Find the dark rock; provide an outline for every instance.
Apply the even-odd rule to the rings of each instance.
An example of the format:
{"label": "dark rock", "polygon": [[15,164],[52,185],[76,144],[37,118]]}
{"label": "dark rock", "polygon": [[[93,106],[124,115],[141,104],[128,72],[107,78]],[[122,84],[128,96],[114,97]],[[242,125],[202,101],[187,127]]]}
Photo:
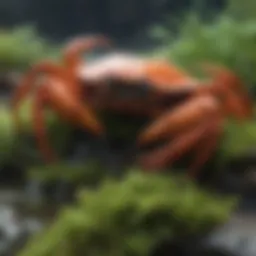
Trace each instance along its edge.
{"label": "dark rock", "polygon": [[75,190],[76,192],[75,186],[66,181],[58,181],[56,185],[54,195],[54,200],[59,204],[72,202],[74,200]]}
{"label": "dark rock", "polygon": [[29,180],[25,188],[25,192],[27,196],[27,202],[33,205],[42,203],[44,199],[44,186],[43,182],[40,181],[35,179],[36,180],[30,179],[32,180]]}
{"label": "dark rock", "polygon": [[8,186],[18,186],[23,185],[26,179],[24,170],[23,169],[21,165],[18,166],[16,163],[13,163],[9,164],[5,164],[1,166],[0,171],[1,175],[1,179],[0,182],[1,186],[6,186],[4,185],[8,184]]}
{"label": "dark rock", "polygon": [[15,72],[9,72],[7,73],[1,73],[0,76],[0,97],[1,101],[7,101],[9,98],[14,89],[18,83],[19,80],[21,76],[19,73]]}
{"label": "dark rock", "polygon": [[256,148],[251,148],[248,150],[243,154],[235,158],[230,160],[228,166],[227,164],[227,169],[231,170],[233,172],[239,172],[243,173],[248,171],[246,170],[256,167]]}

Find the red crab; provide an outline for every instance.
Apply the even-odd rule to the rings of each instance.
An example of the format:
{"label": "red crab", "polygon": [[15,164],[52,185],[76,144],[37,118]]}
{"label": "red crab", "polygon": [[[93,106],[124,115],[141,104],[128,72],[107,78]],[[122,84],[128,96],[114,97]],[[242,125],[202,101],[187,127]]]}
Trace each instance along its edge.
{"label": "red crab", "polygon": [[200,80],[192,76],[175,65],[162,60],[146,59],[127,54],[112,54],[86,64],[81,57],[82,53],[91,50],[96,47],[109,45],[108,39],[100,36],[94,37],[82,37],[72,40],[64,50],[64,56],[62,65],[48,61],[44,61],[35,65],[31,69],[24,77],[20,85],[14,93],[13,102],[13,107],[17,125],[19,120],[18,111],[21,101],[35,88],[35,83],[42,73],[44,80],[38,82],[40,86],[36,88],[33,104],[33,122],[40,149],[46,161],[51,161],[57,158],[48,143],[43,116],[43,110],[45,106],[49,106],[63,118],[97,135],[104,135],[104,126],[97,118],[96,113],[105,110],[149,117],[153,121],[139,133],[137,140],[137,146],[146,145],[164,139],[167,143],[163,146],[139,157],[139,163],[146,169],[156,170],[172,163],[189,150],[194,149],[194,157],[191,167],[191,174],[195,175],[195,171],[204,165],[215,149],[223,129],[223,121],[226,116],[232,116],[240,121],[252,117],[252,104],[247,93],[239,79],[228,69],[209,65],[203,67],[212,76],[208,81]]}

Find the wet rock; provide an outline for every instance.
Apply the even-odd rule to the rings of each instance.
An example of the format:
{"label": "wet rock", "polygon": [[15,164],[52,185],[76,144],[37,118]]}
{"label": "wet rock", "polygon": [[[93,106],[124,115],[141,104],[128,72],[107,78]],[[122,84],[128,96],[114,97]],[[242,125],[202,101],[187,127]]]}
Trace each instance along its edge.
{"label": "wet rock", "polygon": [[20,219],[14,207],[10,205],[6,205],[2,204],[0,207],[0,256],[7,256],[15,255],[15,251],[17,251],[27,240],[31,235],[38,231],[42,229],[42,224],[38,220],[25,218],[26,219]]}
{"label": "wet rock", "polygon": [[27,196],[27,203],[34,205],[36,204],[40,204],[43,202],[44,198],[44,185],[41,181],[37,180],[34,180],[32,179],[28,181],[25,187],[25,193]]}
{"label": "wet rock", "polygon": [[55,187],[54,196],[53,195],[54,201],[55,201],[60,204],[63,204],[71,202],[74,200],[75,190],[76,192],[75,186],[66,181],[60,180],[60,181],[56,183]]}
{"label": "wet rock", "polygon": [[220,194],[227,195],[235,195],[240,197],[239,211],[244,212],[248,212],[248,211],[256,213],[256,168],[247,168],[244,172],[238,171],[224,170],[218,174],[216,178],[210,182],[209,187]]}
{"label": "wet rock", "polygon": [[253,169],[249,169],[245,176],[244,181],[244,187],[242,195],[241,193],[242,200],[240,206],[240,210],[243,211],[250,211],[256,214],[256,168],[251,168]]}
{"label": "wet rock", "polygon": [[6,186],[7,183],[8,185],[9,186],[19,186],[23,185],[26,178],[25,175],[22,165],[17,166],[16,163],[12,163],[10,164],[5,164],[0,166],[1,179],[0,184],[2,186]]}
{"label": "wet rock", "polygon": [[[150,255],[151,256],[167,256],[171,255],[180,256],[189,256],[186,254],[186,250],[184,250],[184,243],[180,243],[179,241],[175,241],[170,243],[169,241],[164,241],[156,247]],[[187,244],[186,246],[188,246]]]}
{"label": "wet rock", "polygon": [[25,191],[25,192],[27,196],[27,203],[33,206],[39,206],[45,204],[45,203],[64,204],[74,201],[74,197],[76,189],[75,185],[70,182],[63,180],[59,180],[54,182],[46,183],[42,182],[44,181],[36,180],[30,180],[27,185]]}
{"label": "wet rock", "polygon": [[[173,242],[167,241],[165,241],[156,248],[153,253],[153,256],[167,256],[171,255],[180,256],[207,256],[207,254],[200,255],[202,247],[203,248],[200,242],[201,241],[201,237],[189,236],[188,237],[184,237],[177,240],[171,241]],[[205,250],[206,253],[209,250]]]}
{"label": "wet rock", "polygon": [[6,73],[0,73],[0,100],[8,102],[7,101],[9,98],[14,89],[18,83],[19,79],[20,81],[21,76],[22,75],[17,72],[10,72]]}
{"label": "wet rock", "polygon": [[12,188],[8,187],[6,188],[2,188],[0,191],[0,206],[3,205],[18,205],[24,203],[26,200],[25,194],[18,188]]}
{"label": "wet rock", "polygon": [[248,192],[252,194],[256,195],[256,167],[252,168],[248,169],[248,170],[245,176],[245,185],[247,189],[245,190]]}
{"label": "wet rock", "polygon": [[207,250],[211,251],[210,250],[218,252],[220,256],[222,255],[233,256],[256,256],[256,217],[252,215],[247,215],[238,214],[232,217],[230,221],[223,226],[214,231],[214,232],[203,241],[202,246],[199,252],[199,256],[208,254],[204,254]]}
{"label": "wet rock", "polygon": [[226,224],[221,226],[217,228],[212,232],[202,237],[185,237],[177,241],[169,242],[171,241],[164,241],[153,251],[152,256],[165,256],[169,255],[182,256],[256,256],[256,216],[252,214],[239,213],[235,213],[232,217]]}
{"label": "wet rock", "polygon": [[245,152],[245,153],[241,155],[236,157],[230,161],[227,167],[228,169],[233,171],[234,172],[239,172],[243,173],[248,171],[249,169],[256,168],[256,148],[250,148],[250,149]]}

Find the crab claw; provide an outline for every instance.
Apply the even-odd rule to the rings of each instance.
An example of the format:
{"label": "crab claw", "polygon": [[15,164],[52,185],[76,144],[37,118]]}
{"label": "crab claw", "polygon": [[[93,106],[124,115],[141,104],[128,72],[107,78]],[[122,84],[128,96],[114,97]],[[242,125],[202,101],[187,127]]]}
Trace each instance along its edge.
{"label": "crab claw", "polygon": [[55,109],[63,119],[67,120],[71,122],[89,130],[96,135],[101,135],[104,131],[102,126],[95,117],[95,116],[89,106],[87,105],[68,90],[68,87],[63,86],[62,81],[58,80],[54,80],[54,86],[49,86],[45,89],[47,89],[47,95],[49,102],[53,109]]}
{"label": "crab claw", "polygon": [[226,112],[241,120],[249,118],[253,116],[253,103],[249,96],[249,94],[239,78],[230,70],[226,68],[210,64],[203,64],[202,67],[204,71],[211,75],[212,79],[211,86],[212,84],[212,92],[221,98],[223,102],[224,106]]}
{"label": "crab claw", "polygon": [[[14,116],[14,120],[16,128],[20,129],[20,124],[19,109],[20,105],[25,98],[31,93],[36,85],[35,82],[37,80],[38,76],[41,72],[46,72],[50,71],[47,69],[52,69],[53,64],[49,61],[44,61],[32,67],[32,69],[26,74],[22,77],[21,82],[15,89],[14,92],[13,96],[11,100],[11,105],[13,112]],[[55,74],[60,73],[58,74],[62,76],[63,71],[54,66],[55,72]]]}
{"label": "crab claw", "polygon": [[94,48],[101,46],[105,46],[109,47],[112,44],[110,40],[106,37],[98,35],[96,36],[84,36],[78,37],[70,41],[64,49],[64,60],[70,69],[75,68],[73,69],[77,68],[81,61],[81,55],[90,51]]}
{"label": "crab claw", "polygon": [[32,67],[30,71],[24,78],[20,85],[15,92],[12,103],[16,125],[19,127],[20,122],[18,112],[19,106],[21,102],[32,90],[38,78],[38,75],[42,73],[46,75],[46,80],[44,80],[44,85],[46,97],[45,102],[50,105],[64,118],[72,122],[80,125],[89,130],[95,134],[100,134],[104,131],[100,124],[96,119],[92,111],[88,105],[81,100],[75,89],[77,85],[73,79],[66,71],[64,68],[60,67],[55,64],[51,62],[47,62],[42,62]]}

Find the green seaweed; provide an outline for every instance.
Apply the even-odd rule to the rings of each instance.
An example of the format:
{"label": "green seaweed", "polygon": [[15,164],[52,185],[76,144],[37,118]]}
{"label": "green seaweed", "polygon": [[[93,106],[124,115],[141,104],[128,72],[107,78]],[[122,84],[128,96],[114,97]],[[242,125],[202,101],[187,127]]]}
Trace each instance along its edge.
{"label": "green seaweed", "polygon": [[121,180],[116,180],[108,177],[97,190],[82,190],[79,194],[77,203],[62,210],[54,223],[41,233],[34,236],[18,255],[23,256],[52,256],[58,255],[73,256],[82,254],[87,255],[115,256],[126,255],[146,255],[163,240],[208,232],[218,225],[226,221],[229,217],[238,200],[234,198],[221,197],[200,189],[190,181],[184,178],[164,175],[144,174],[137,170],[133,170]]}
{"label": "green seaweed", "polygon": [[256,2],[253,0],[247,0],[243,1],[237,0],[226,0],[227,4],[226,5],[226,13],[235,19],[240,21],[247,20],[255,19],[256,9]]}
{"label": "green seaweed", "polygon": [[226,129],[224,136],[223,142],[220,149],[222,153],[228,157],[232,157],[233,158],[242,156],[246,154],[250,150],[255,147],[256,143],[256,123],[254,120],[250,122],[242,123],[238,123],[240,122],[233,120],[234,121],[229,120],[231,121],[227,122]]}
{"label": "green seaweed", "polygon": [[61,163],[53,164],[45,166],[41,165],[32,167],[27,171],[28,179],[37,180],[44,182],[53,182],[61,180],[66,181],[75,185],[90,185],[101,180],[101,179],[107,175],[107,173],[102,171],[105,169],[97,163],[92,161],[85,164],[81,163],[64,163],[66,162]]}
{"label": "green seaweed", "polygon": [[235,71],[243,80],[248,87],[254,89],[256,82],[256,77],[253,68],[256,64],[256,50],[255,46],[256,26],[256,19],[242,20],[238,20],[224,13],[215,17],[214,20],[206,22],[197,15],[193,14],[189,15],[180,21],[179,31],[177,36],[173,38],[172,30],[168,29],[169,25],[157,27],[156,30],[161,29],[163,46],[156,50],[153,55],[169,59],[171,61],[176,63],[189,70],[194,74],[201,76],[202,74],[199,64],[210,62],[226,66]]}
{"label": "green seaweed", "polygon": [[0,66],[1,72],[15,71],[19,70],[22,71],[26,69],[36,62],[44,58],[54,58],[58,57],[59,53],[59,47],[52,44],[43,39],[37,32],[33,26],[19,26],[21,27],[16,27],[10,30],[1,30],[0,33],[1,40],[0,41]]}

